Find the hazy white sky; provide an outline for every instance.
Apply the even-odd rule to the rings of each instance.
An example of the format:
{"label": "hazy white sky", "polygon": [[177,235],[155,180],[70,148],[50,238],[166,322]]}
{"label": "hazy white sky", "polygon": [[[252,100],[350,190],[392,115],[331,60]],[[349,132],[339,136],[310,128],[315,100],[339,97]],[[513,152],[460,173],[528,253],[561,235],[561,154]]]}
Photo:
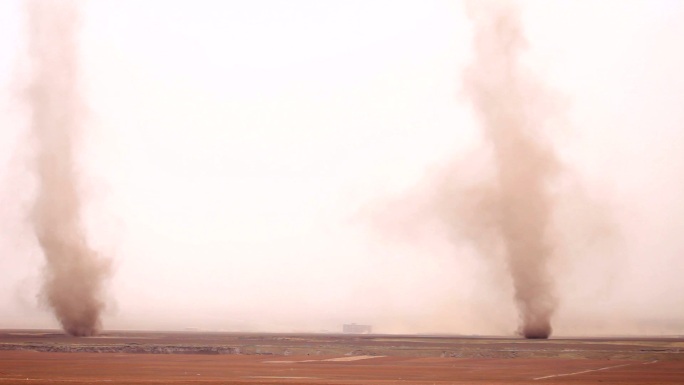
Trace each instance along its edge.
{"label": "hazy white sky", "polygon": [[[511,333],[516,329],[515,312],[485,260],[438,242],[413,242],[376,234],[368,215],[423,181],[426,174],[476,146],[480,134],[460,89],[461,69],[470,61],[471,27],[460,1],[98,1],[83,2],[81,43],[83,95],[90,109],[83,154],[90,239],[114,259],[115,271],[109,287],[110,306],[104,320],[105,328],[182,328],[187,326],[229,330],[338,330],[344,322],[372,323],[379,332]],[[618,230],[607,247],[557,264],[561,305],[556,321],[558,333],[684,333],[684,89],[684,1],[531,1],[519,1],[530,46],[525,62],[559,95],[559,150],[586,188],[610,212]],[[57,327],[49,312],[37,304],[42,258],[22,216],[34,185],[23,164],[28,155],[21,139],[26,130],[17,93],[24,75],[21,1],[1,1],[0,7],[0,327]]]}

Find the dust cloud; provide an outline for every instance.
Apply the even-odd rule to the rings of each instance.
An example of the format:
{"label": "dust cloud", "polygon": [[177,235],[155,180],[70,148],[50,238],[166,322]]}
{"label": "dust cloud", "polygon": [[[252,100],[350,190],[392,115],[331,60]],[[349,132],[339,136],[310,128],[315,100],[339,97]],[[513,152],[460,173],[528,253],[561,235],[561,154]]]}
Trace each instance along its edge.
{"label": "dust cloud", "polygon": [[[452,236],[461,237],[474,243],[479,252],[503,264],[511,279],[515,304],[520,318],[518,333],[527,338],[548,338],[552,331],[552,318],[557,307],[556,287],[548,265],[555,251],[550,230],[553,221],[554,201],[550,188],[564,170],[545,132],[547,113],[544,109],[544,90],[525,67],[520,58],[527,45],[518,11],[510,3],[488,2],[470,2],[467,10],[474,27],[472,63],[463,72],[463,88],[481,129],[487,155],[478,182],[459,181],[441,191],[436,210],[442,214],[452,228]],[[460,174],[463,168],[475,166],[476,162],[469,166],[461,165],[449,171]]]}
{"label": "dust cloud", "polygon": [[[475,2],[466,13],[461,1],[340,3],[315,7],[305,1],[264,9],[253,2],[167,3],[116,1],[79,2],[82,28],[56,22],[77,15],[53,1],[35,2],[31,25],[58,26],[59,33],[32,31],[35,70],[30,108],[34,115],[32,145],[0,139],[0,170],[11,176],[0,223],[0,305],[4,327],[51,327],[51,314],[30,307],[43,278],[33,276],[43,262],[33,231],[42,232],[43,243],[78,230],[78,242],[102,253],[80,267],[91,278],[106,278],[109,269],[101,258],[117,250],[111,286],[95,280],[80,284],[117,298],[118,308],[107,298],[103,321],[107,328],[182,330],[186,327],[231,331],[337,331],[343,323],[372,324],[376,332],[510,335],[537,321],[557,336],[682,333],[684,280],[682,153],[684,74],[682,6],[668,2],[567,2],[519,1],[521,13]],[[59,153],[44,152],[34,168],[68,183],[43,182],[30,230],[18,211],[34,200],[39,173],[28,174],[6,155],[20,146],[21,162],[39,147],[54,147]],[[20,27],[4,32],[24,9],[0,1],[0,51],[22,55]],[[94,206],[101,200],[83,196],[84,170],[111,185],[111,216]],[[66,163],[78,174],[47,173],[45,164],[64,157],[64,148],[38,133],[60,134],[69,131]],[[0,115],[3,139],[23,136],[29,125],[4,113]],[[88,84],[58,81],[66,58],[79,65]],[[42,297],[46,303],[58,269],[69,270],[53,252]],[[121,216],[121,237],[109,248],[111,233],[98,217]],[[0,55],[0,83],[16,79],[10,55]],[[48,205],[57,188],[69,187],[70,205]],[[603,249],[592,246],[610,237],[612,222],[624,237]],[[94,315],[103,303],[96,294],[88,310]],[[609,204],[588,204],[581,193]],[[88,104],[88,126],[83,119],[82,99]],[[78,37],[81,60],[72,57]],[[71,305],[85,306],[89,299],[77,299]],[[69,124],[49,125],[58,116]],[[46,215],[61,208],[60,219]],[[20,289],[23,306],[14,299]],[[60,230],[49,238],[46,229]]]}
{"label": "dust cloud", "polygon": [[25,3],[28,37],[28,52],[32,76],[26,92],[26,96],[30,118],[30,140],[36,151],[34,169],[38,186],[30,217],[35,234],[46,260],[41,297],[52,310],[66,332],[75,336],[89,336],[97,333],[101,326],[101,316],[105,303],[102,298],[104,282],[110,272],[109,262],[89,246],[82,220],[83,199],[81,190],[82,175],[78,165],[80,138],[83,129],[85,109],[79,93],[79,55],[77,42],[79,25],[77,1],[34,1]]}

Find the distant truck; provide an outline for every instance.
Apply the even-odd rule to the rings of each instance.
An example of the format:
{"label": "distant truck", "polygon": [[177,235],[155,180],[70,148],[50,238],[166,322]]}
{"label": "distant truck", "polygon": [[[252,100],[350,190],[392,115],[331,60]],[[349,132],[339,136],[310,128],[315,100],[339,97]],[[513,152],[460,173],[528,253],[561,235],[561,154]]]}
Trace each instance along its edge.
{"label": "distant truck", "polygon": [[343,327],[343,333],[354,334],[368,334],[372,333],[372,326],[370,325],[362,325],[353,323],[351,324],[344,324]]}

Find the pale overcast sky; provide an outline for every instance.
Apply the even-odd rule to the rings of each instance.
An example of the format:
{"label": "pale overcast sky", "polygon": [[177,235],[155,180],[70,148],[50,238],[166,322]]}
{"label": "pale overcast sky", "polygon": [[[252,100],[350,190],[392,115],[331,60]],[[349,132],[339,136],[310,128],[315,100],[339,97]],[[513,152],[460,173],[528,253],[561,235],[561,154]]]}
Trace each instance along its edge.
{"label": "pale overcast sky", "polygon": [[[514,333],[516,312],[483,259],[436,243],[393,240],[375,229],[369,214],[426,180],[425,175],[477,146],[480,131],[460,90],[461,71],[471,58],[471,26],[461,1],[162,1],[102,0],[82,2],[81,58],[83,95],[89,110],[82,160],[88,190],[87,221],[91,241],[114,260],[115,271],[108,288],[109,307],[104,317],[105,329],[136,328],[290,331],[340,330],[341,323],[370,323],[380,332]],[[523,60],[560,99],[558,151],[620,231],[600,250],[555,265],[561,302],[554,323],[559,334],[684,333],[684,78],[684,1],[549,1],[519,1],[530,49]],[[7,0],[0,3],[0,327],[59,327],[48,311],[37,303],[43,259],[23,218],[34,185],[24,166],[26,124],[18,94],[25,72],[22,2]]]}

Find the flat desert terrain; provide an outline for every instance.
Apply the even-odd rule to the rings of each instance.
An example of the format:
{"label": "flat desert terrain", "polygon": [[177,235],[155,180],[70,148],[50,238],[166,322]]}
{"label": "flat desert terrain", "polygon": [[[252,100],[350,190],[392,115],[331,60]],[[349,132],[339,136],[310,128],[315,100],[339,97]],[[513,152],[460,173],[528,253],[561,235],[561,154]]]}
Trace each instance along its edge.
{"label": "flat desert terrain", "polygon": [[0,384],[266,384],[644,384],[684,384],[684,338],[561,338],[545,340],[528,340],[512,338],[403,335],[283,334],[177,332],[105,332],[98,337],[78,338],[66,336],[57,331],[0,330]]}

